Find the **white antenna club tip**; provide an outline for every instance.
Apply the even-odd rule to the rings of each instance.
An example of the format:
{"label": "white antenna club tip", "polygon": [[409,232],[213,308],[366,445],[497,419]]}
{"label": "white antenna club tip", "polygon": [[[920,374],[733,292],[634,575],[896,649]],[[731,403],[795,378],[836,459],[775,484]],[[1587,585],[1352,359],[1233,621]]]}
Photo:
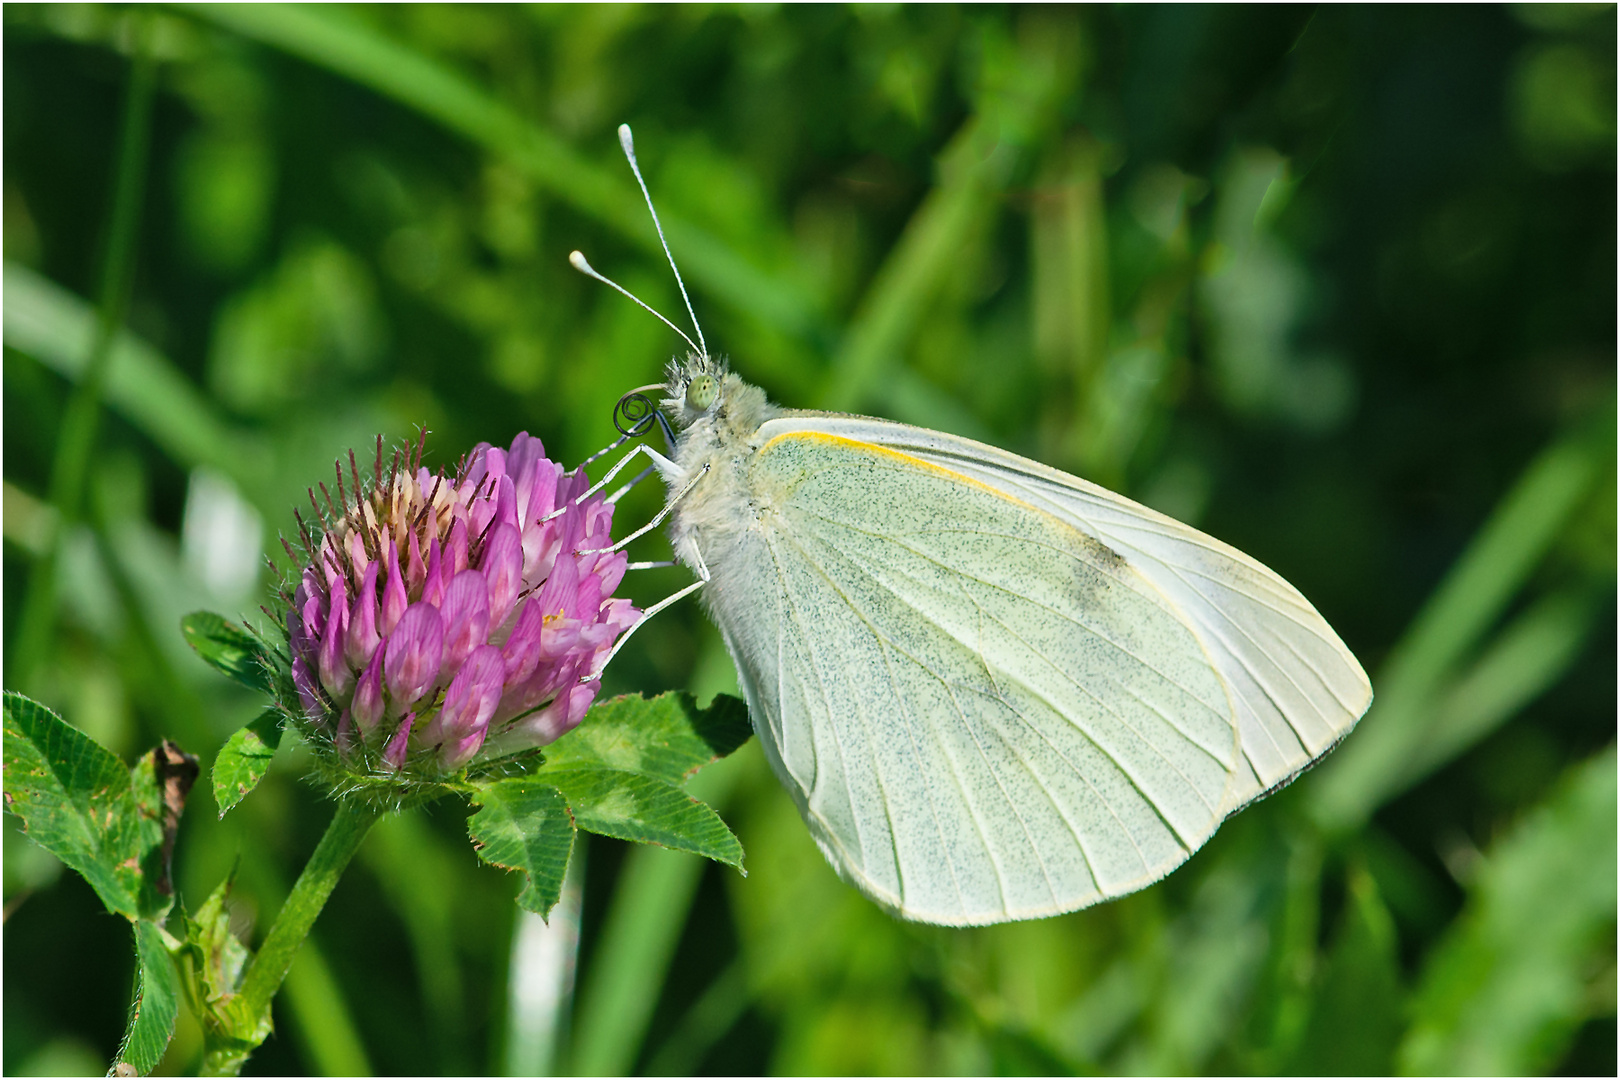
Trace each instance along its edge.
{"label": "white antenna club tip", "polygon": [[621,146],[644,197],[660,241],[692,321],[698,340],[696,344],[668,319],[620,286],[591,269],[580,252],[574,251],[570,256],[570,262],[577,269],[609,285],[653,314],[686,340],[697,354],[707,357],[706,344],[690,300],[670,250],[644,179],[636,162],[630,126],[625,122],[617,128]]}

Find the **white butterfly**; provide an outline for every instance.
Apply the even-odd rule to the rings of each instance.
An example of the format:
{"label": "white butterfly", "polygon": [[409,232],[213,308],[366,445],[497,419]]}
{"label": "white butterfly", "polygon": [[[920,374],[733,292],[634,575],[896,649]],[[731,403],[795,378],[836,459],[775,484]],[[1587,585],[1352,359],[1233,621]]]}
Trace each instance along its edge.
{"label": "white butterfly", "polygon": [[[669,521],[677,557],[700,578],[665,604],[699,587],[732,655],[762,747],[830,863],[866,895],[908,919],[951,925],[984,924],[1065,913],[1150,885],[1191,856],[1228,815],[1292,779],[1344,737],[1371,703],[1371,686],[1360,665],[1309,602],[1277,574],[1220,541],[1087,481],[975,441],[885,420],[778,408],[697,346],[668,376],[665,405],[678,429],[671,460],[643,446],[670,486]],[[635,165],[627,126],[620,140]],[[574,265],[599,278],[576,251]]]}

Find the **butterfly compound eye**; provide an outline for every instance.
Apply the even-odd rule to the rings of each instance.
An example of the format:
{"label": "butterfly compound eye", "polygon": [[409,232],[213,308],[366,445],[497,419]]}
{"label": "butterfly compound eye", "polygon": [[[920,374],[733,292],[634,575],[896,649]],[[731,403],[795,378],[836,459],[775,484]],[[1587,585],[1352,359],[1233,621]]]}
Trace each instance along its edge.
{"label": "butterfly compound eye", "polygon": [[709,375],[700,375],[689,383],[686,392],[686,404],[688,408],[698,411],[707,411],[718,399],[719,389],[717,380]]}

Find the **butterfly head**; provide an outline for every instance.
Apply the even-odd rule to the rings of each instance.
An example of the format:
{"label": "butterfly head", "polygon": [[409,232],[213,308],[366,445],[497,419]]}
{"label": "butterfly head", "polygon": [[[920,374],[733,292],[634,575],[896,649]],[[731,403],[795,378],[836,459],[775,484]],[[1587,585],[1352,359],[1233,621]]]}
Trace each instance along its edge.
{"label": "butterfly head", "polygon": [[723,361],[712,356],[689,353],[683,361],[672,361],[667,371],[664,406],[678,429],[683,431],[701,423],[751,432],[775,412],[762,391],[748,384],[728,369]]}

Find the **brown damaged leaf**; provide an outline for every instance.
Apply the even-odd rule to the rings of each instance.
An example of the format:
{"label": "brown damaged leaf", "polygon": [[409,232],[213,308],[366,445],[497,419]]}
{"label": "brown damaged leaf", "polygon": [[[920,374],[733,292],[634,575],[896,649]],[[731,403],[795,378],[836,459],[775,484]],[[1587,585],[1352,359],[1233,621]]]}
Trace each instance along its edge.
{"label": "brown damaged leaf", "polygon": [[199,775],[200,769],[197,757],[185,752],[170,740],[164,740],[151,754],[154,777],[162,796],[163,808],[162,824],[163,836],[161,848],[162,874],[155,887],[165,896],[172,895],[171,871],[173,853],[180,818],[187,798]]}

